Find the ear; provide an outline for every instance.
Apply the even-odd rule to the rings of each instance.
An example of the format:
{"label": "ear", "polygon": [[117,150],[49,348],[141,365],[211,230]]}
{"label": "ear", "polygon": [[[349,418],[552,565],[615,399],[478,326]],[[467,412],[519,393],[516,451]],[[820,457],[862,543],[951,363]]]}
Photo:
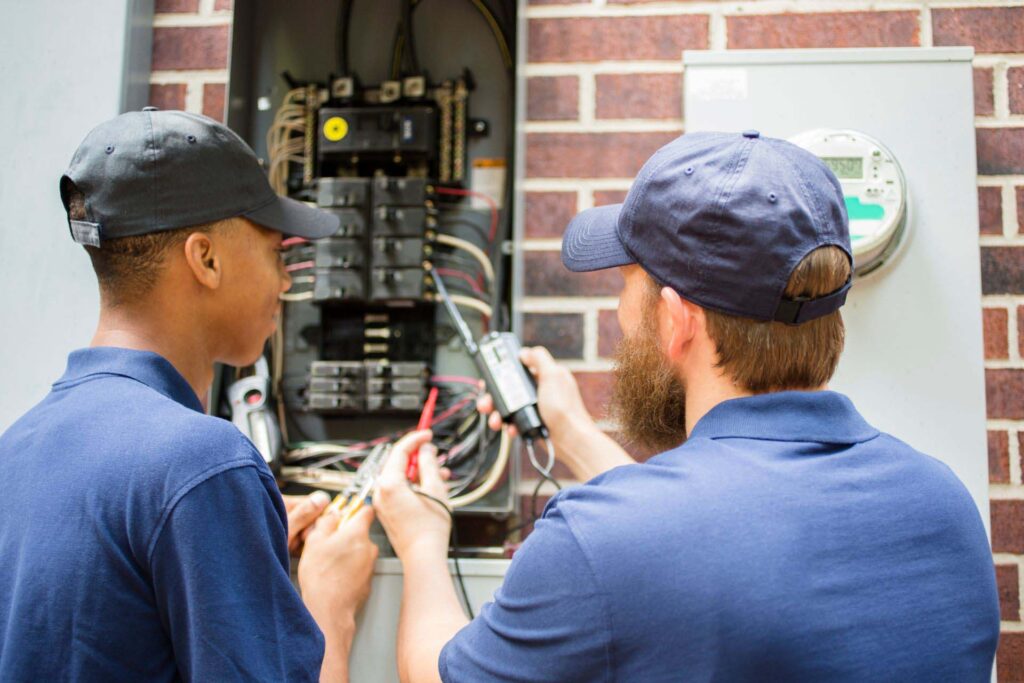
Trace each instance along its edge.
{"label": "ear", "polygon": [[702,315],[701,308],[684,299],[673,289],[669,287],[662,287],[660,294],[663,313],[660,328],[663,332],[662,339],[666,345],[664,349],[669,360],[674,362],[683,354],[697,334]]}
{"label": "ear", "polygon": [[198,283],[202,286],[211,289],[217,289],[220,285],[223,274],[223,265],[215,244],[210,235],[202,232],[194,232],[188,236],[184,244],[184,250],[185,258],[190,270]]}

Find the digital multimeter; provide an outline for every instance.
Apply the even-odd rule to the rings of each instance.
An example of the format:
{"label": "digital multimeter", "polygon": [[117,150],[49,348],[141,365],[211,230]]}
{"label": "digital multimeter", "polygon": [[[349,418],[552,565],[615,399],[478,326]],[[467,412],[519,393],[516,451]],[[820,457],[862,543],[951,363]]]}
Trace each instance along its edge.
{"label": "digital multimeter", "polygon": [[862,132],[851,130],[817,129],[795,135],[789,141],[817,155],[834,173],[842,186],[849,223],[855,277],[863,276],[875,270],[891,259],[905,240],[907,232],[908,196],[906,180],[901,167],[893,153],[880,141]]}

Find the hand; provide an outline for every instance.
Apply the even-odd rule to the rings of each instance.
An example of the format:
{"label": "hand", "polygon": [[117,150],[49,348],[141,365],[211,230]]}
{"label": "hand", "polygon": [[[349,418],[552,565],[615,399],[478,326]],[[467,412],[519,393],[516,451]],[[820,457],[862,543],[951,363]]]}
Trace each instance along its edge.
{"label": "hand", "polygon": [[[556,362],[546,348],[537,346],[522,349],[520,359],[536,379],[538,394],[538,408],[542,418],[551,433],[553,441],[558,442],[567,425],[592,423],[593,421],[586,409],[575,378],[569,370]],[[482,413],[488,415],[488,424],[492,430],[500,430],[502,422],[500,414],[495,411],[492,397],[487,393],[477,401],[477,408]],[[510,436],[516,436],[515,427],[510,425]]]}
{"label": "hand", "polygon": [[282,495],[287,514],[288,528],[288,545],[290,553],[294,556],[298,556],[301,552],[303,544],[312,527],[330,501],[330,497],[325,491],[316,491],[307,496]]}
{"label": "hand", "polygon": [[339,526],[340,514],[336,512],[328,513],[319,519],[306,539],[305,548],[298,567],[298,577],[303,599],[323,631],[333,633],[354,631],[355,616],[369,594],[374,564],[379,550],[369,537],[369,529],[375,516],[371,507],[364,507],[348,521]]}
{"label": "hand", "polygon": [[447,557],[451,521],[448,513],[437,503],[415,493],[405,475],[409,454],[419,447],[420,490],[447,504],[447,490],[441,476],[434,446],[428,443],[432,436],[428,429],[409,433],[395,444],[381,473],[373,500],[381,522],[396,553],[403,561],[418,553],[424,553],[429,557]]}

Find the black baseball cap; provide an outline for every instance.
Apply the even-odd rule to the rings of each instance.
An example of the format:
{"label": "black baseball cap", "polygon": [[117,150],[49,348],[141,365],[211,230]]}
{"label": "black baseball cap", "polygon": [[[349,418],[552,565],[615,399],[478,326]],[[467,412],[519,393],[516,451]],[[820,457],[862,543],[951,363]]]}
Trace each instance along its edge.
{"label": "black baseball cap", "polygon": [[658,282],[674,289],[683,297],[705,308],[747,318],[797,324],[827,315],[844,305],[851,280],[835,291],[821,297],[789,299],[783,293],[797,264],[812,251],[822,246],[838,246],[852,260],[847,214],[841,186],[831,170],[815,155],[789,142],[760,136],[756,130],[741,133],[688,133],[663,146],[645,163],[622,204],[594,208],[581,212],[569,224],[562,243],[562,261],[568,269],[579,273],[637,263]]}
{"label": "black baseball cap", "polygon": [[275,193],[251,148],[229,128],[207,117],[180,111],[161,111],[148,106],[139,112],[128,112],[96,126],[80,144],[60,182],[61,198],[67,211],[71,182],[85,195],[86,220],[69,220],[71,235],[79,243],[100,247],[105,240],[194,226],[242,215],[259,225],[292,236],[314,239],[330,236],[339,229],[338,217]]}

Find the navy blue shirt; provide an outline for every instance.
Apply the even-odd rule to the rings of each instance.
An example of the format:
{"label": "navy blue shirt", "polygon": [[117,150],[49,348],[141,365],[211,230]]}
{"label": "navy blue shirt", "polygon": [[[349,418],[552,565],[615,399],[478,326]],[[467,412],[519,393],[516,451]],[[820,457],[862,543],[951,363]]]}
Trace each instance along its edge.
{"label": "navy blue shirt", "polygon": [[442,650],[438,666],[445,681],[779,681],[989,681],[999,630],[999,614],[992,558],[980,515],[968,492],[946,465],[867,425],[847,398],[834,392],[783,392],[722,402],[701,419],[685,444],[641,464],[617,468],[553,498],[513,562],[494,600]]}
{"label": "navy blue shirt", "polygon": [[93,348],[72,352],[66,372],[45,399],[14,424],[0,439],[0,681],[317,680],[324,651],[323,637],[290,582],[285,511],[272,474],[254,447],[230,422],[205,415],[195,393],[169,362],[153,353],[111,348]]}

